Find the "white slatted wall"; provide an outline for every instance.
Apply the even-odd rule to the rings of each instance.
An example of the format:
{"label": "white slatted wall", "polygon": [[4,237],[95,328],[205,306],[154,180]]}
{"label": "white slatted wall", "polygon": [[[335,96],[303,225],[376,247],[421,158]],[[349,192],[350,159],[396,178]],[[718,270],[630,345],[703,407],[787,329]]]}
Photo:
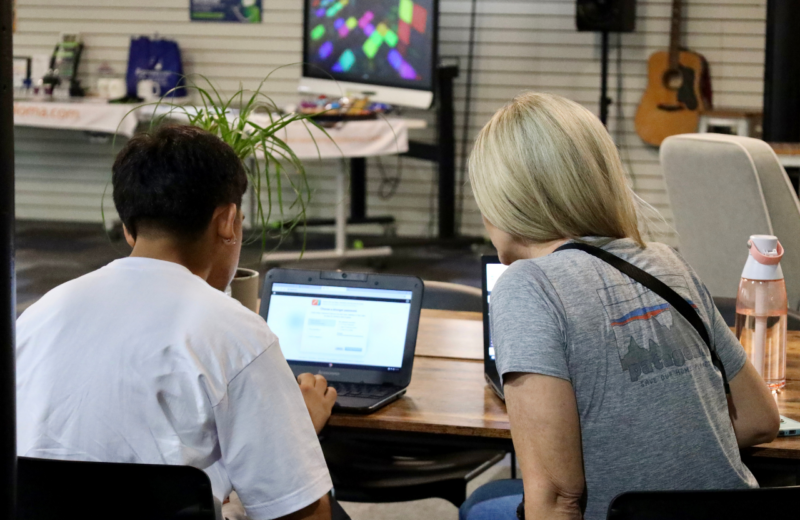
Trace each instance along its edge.
{"label": "white slatted wall", "polygon": [[[129,35],[156,33],[179,41],[187,72],[204,74],[225,90],[235,89],[240,82],[252,88],[272,68],[301,60],[302,0],[264,0],[264,24],[255,25],[192,23],[188,21],[188,0],[18,0],[18,29],[14,37],[15,55],[49,54],[61,31],[80,32],[86,45],[81,71],[85,82],[93,86],[98,67],[105,62],[124,75]],[[471,125],[470,132],[473,137],[495,110],[521,90],[532,89],[562,94],[597,111],[599,94],[599,35],[574,31],[574,0],[477,0],[479,9]],[[17,213],[20,218],[53,218],[69,220],[99,221],[100,196],[107,182],[112,156],[110,144],[90,143],[84,133],[17,129]],[[716,106],[761,108],[766,0],[685,0],[684,44],[706,56],[711,67]],[[611,89],[615,103],[611,108],[610,130],[617,141],[638,193],[671,221],[671,214],[656,150],[642,144],[635,133],[632,119],[646,80],[646,60],[650,53],[668,47],[670,0],[638,0],[637,33],[612,37]],[[402,163],[402,182],[396,195],[386,202],[377,197],[381,174],[376,161],[370,161],[368,206],[371,214],[393,214],[398,218],[401,235],[428,236],[435,229],[431,209],[435,209],[435,168],[425,163],[405,158]],[[441,56],[458,56],[465,64],[470,6],[469,0],[441,0],[440,32]],[[340,165],[331,161],[309,166],[316,195],[312,216],[332,216],[335,202],[332,171]],[[299,67],[279,70],[267,89],[280,103],[294,102]],[[462,233],[482,234],[481,220],[467,185]],[[460,138],[465,93],[463,72],[456,85],[457,129]],[[656,227],[655,238],[674,244],[673,233],[662,225]],[[387,157],[382,162],[387,176],[396,175],[395,160]],[[431,139],[432,129],[412,134],[412,138]],[[429,114],[409,112],[411,116],[431,118]],[[615,47],[621,38],[621,53]]]}

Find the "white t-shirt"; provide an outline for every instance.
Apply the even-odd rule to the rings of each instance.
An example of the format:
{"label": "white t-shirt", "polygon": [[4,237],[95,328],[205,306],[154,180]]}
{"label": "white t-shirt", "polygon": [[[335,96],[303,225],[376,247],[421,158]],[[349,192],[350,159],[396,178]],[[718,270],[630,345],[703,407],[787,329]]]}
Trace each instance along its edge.
{"label": "white t-shirt", "polygon": [[294,512],[321,498],[332,486],[325,460],[297,383],[280,350],[278,340],[263,319],[176,263],[144,258],[124,258],[52,290],[24,312],[17,322],[17,380],[18,454],[22,456],[95,461],[190,465],[202,469],[209,475],[216,498],[222,499],[235,489],[253,520],[270,519]]}

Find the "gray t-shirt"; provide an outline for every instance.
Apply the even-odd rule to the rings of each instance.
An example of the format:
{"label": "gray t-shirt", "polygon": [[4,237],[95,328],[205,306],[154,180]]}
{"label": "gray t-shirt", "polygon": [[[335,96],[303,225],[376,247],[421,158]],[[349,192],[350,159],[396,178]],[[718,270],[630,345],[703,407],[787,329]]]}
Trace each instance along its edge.
{"label": "gray t-shirt", "polygon": [[[514,262],[499,279],[491,294],[491,326],[500,375],[515,372],[544,374],[570,381],[575,391],[580,422],[588,503],[584,518],[588,520],[603,520],[614,496],[627,491],[758,487],[754,477],[742,463],[728,412],[721,374],[713,367],[707,347],[694,328],[660,297],[601,260],[579,250],[565,250],[536,259]],[[587,240],[649,272],[694,304],[709,331],[730,381],[745,364],[745,352],[720,315],[704,285],[677,252],[662,244],[652,243],[644,250],[631,240]]]}

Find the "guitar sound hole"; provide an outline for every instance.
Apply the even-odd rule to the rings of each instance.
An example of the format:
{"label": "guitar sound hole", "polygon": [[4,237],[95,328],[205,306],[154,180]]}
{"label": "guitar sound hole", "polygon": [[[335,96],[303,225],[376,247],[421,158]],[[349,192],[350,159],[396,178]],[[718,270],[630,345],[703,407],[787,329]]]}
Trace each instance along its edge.
{"label": "guitar sound hole", "polygon": [[664,85],[667,89],[674,90],[679,90],[683,84],[683,76],[680,70],[669,70],[665,72],[662,80]]}

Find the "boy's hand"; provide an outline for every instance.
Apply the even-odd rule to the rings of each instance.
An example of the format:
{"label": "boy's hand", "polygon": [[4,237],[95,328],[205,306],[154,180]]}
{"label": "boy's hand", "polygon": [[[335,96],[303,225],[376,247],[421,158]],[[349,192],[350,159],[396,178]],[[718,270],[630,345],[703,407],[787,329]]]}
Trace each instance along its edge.
{"label": "boy's hand", "polygon": [[309,412],[317,434],[321,432],[330,417],[334,405],[337,397],[337,393],[335,389],[327,386],[327,381],[323,376],[304,373],[297,377],[304,400]]}

